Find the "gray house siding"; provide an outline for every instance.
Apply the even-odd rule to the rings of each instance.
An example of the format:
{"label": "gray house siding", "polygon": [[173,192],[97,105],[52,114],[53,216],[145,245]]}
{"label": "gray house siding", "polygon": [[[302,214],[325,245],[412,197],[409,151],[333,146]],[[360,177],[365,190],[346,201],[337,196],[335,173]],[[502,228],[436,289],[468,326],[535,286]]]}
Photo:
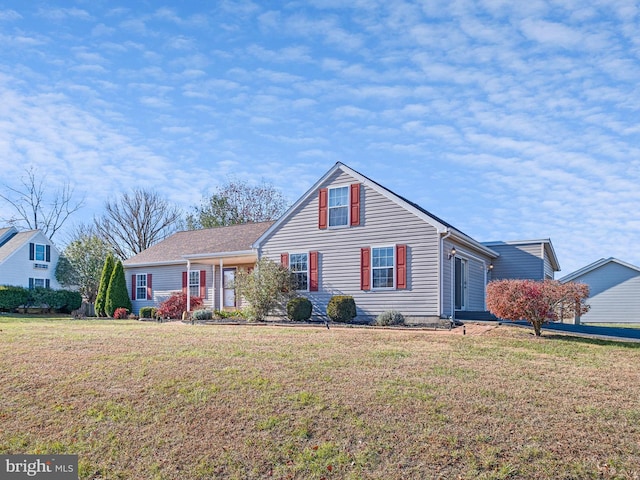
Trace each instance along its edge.
{"label": "gray house siding", "polygon": [[590,296],[587,302],[591,307],[590,311],[579,319],[581,323],[640,323],[640,272],[614,262],[609,262],[571,281],[586,283],[590,288]]}
{"label": "gray house siding", "polygon": [[[494,267],[491,273],[492,280],[505,279],[521,279],[542,280],[547,269],[545,262],[542,256],[542,247],[540,243],[532,243],[534,244],[516,245],[505,244],[499,245],[491,244],[490,248],[501,254],[498,258],[494,260]],[[554,275],[549,262],[549,268],[551,275]]]}
{"label": "gray house siding", "polygon": [[464,310],[471,311],[485,311],[486,274],[487,267],[491,262],[490,258],[459,244],[459,243],[446,238],[443,242],[443,248],[441,261],[443,266],[442,314],[447,317],[451,316],[452,309],[454,306],[452,295],[453,295],[453,282],[455,267],[453,258],[449,259],[449,254],[454,246],[456,250],[456,257],[466,260],[468,278],[467,285],[466,300]]}
{"label": "gray house siding", "polygon": [[[128,290],[130,295],[132,294],[132,286],[131,288],[132,275],[145,274],[152,274],[152,298],[143,300],[132,300],[132,312],[138,315],[140,308],[148,306],[156,307],[161,303],[170,297],[173,293],[182,291],[182,273],[186,271],[188,267],[184,264],[143,267],[127,267],[125,276]],[[204,301],[205,306],[210,306],[215,299],[213,294],[212,269],[212,265],[202,265],[192,264],[191,270],[204,270],[206,273],[206,297]]]}
{"label": "gray house siding", "polygon": [[[363,184],[360,191],[361,219],[359,226],[320,230],[318,226],[318,194],[312,194],[284,219],[277,230],[264,240],[261,246],[260,256],[279,262],[281,253],[319,252],[319,292],[303,292],[314,303],[314,314],[325,315],[327,303],[332,295],[341,294],[354,295],[359,316],[372,317],[386,310],[395,309],[401,311],[404,315],[416,317],[439,317],[439,235],[435,227],[420,219],[397,203]],[[395,246],[399,244],[407,245],[407,288],[400,290],[374,290],[364,291],[360,289],[360,254],[363,247]],[[359,181],[338,169],[321,187],[349,185]]]}

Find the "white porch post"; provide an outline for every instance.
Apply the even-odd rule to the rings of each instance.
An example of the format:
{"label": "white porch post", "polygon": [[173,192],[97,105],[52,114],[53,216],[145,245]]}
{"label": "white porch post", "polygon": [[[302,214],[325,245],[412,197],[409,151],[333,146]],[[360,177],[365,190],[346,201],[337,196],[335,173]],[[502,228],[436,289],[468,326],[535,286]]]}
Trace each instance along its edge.
{"label": "white porch post", "polygon": [[224,311],[224,276],[223,267],[224,263],[223,258],[220,258],[219,262],[220,272],[220,291],[219,295],[220,303],[220,311]]}
{"label": "white porch post", "polygon": [[191,308],[190,284],[190,275],[191,267],[190,260],[187,260],[187,277],[186,281],[187,299],[187,312],[190,312]]}

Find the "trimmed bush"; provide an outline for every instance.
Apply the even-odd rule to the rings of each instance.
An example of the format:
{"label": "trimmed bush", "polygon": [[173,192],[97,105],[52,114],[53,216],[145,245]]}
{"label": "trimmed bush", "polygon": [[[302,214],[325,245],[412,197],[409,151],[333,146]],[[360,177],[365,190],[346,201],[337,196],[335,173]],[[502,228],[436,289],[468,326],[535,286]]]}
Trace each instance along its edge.
{"label": "trimmed bush", "polygon": [[[182,317],[182,313],[187,311],[187,294],[182,292],[177,292],[160,304],[157,312],[160,317],[165,318],[178,319]],[[203,303],[202,297],[191,297],[191,301],[190,305],[192,309],[200,307]]]}
{"label": "trimmed bush", "polygon": [[107,292],[114,267],[115,262],[112,254],[108,254],[103,266],[100,282],[95,302],[95,316],[102,317],[106,316],[106,311],[105,311]]}
{"label": "trimmed bush", "polygon": [[157,314],[157,309],[158,308],[146,306],[148,307],[141,307],[139,311],[139,317],[142,318],[156,318]]}
{"label": "trimmed bush", "polygon": [[401,325],[405,323],[405,318],[401,312],[394,310],[386,311],[378,315],[375,321],[375,325],[383,326],[394,325]]}
{"label": "trimmed bush", "polygon": [[132,311],[132,306],[126,284],[122,262],[117,260],[110,279],[109,286],[107,290],[105,306],[105,310],[108,316],[113,316],[117,308],[124,308],[128,311]]}
{"label": "trimmed bush", "polygon": [[113,318],[116,319],[125,319],[129,316],[129,312],[126,308],[118,307],[120,308],[116,308],[113,314]]}
{"label": "trimmed bush", "polygon": [[192,315],[192,319],[195,320],[212,320],[213,318],[213,311],[212,311],[208,309],[201,309],[193,311]]}
{"label": "trimmed bush", "polygon": [[287,315],[290,320],[295,321],[306,321],[310,319],[312,312],[312,304],[310,300],[304,297],[295,297],[288,301],[287,306]]}
{"label": "trimmed bush", "polygon": [[16,286],[0,286],[0,310],[12,312],[22,305],[24,305],[28,302],[29,296],[29,290],[25,288]]}
{"label": "trimmed bush", "polygon": [[346,323],[356,317],[356,305],[353,296],[337,295],[330,298],[327,308],[327,314],[333,321]]}

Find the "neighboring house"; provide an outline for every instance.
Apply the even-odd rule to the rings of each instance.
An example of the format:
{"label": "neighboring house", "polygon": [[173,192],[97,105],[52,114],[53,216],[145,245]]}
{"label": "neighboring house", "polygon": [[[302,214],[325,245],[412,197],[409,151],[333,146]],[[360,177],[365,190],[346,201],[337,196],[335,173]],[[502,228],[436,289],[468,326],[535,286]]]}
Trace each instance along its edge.
{"label": "neighboring house", "polygon": [[586,302],[591,307],[589,312],[575,319],[575,323],[640,323],[640,267],[622,261],[612,257],[606,259],[601,259],[586,266],[560,279],[564,283],[572,281],[587,284],[590,289],[590,295]]}
{"label": "neighboring house", "polygon": [[327,303],[332,295],[351,295],[355,298],[359,320],[370,320],[382,312],[393,309],[401,312],[412,322],[429,322],[463,313],[469,318],[486,311],[486,286],[493,266],[504,266],[506,275],[521,275],[525,278],[542,278],[546,270],[552,272],[559,269],[550,241],[536,241],[540,262],[527,262],[521,269],[507,268],[517,257],[500,264],[500,248],[510,242],[500,242],[498,249],[482,244],[426,210],[341,163],[337,163],[323,176],[275,222],[243,225],[178,233],[124,262],[135,313],[143,306],[156,305],[173,291],[184,290],[190,295],[205,296],[205,306],[217,309],[238,307],[231,286],[236,267],[250,267],[259,258],[265,257],[288,267],[298,279],[299,293],[312,301],[315,315],[325,316]]}
{"label": "neighboring house", "polygon": [[237,269],[243,267],[252,267],[258,258],[256,252],[250,245],[274,223],[263,222],[208,229],[179,232],[123,262],[127,284],[132,300],[133,311],[137,313],[141,307],[158,305],[173,293],[182,291],[188,294],[189,298],[196,296],[203,298],[205,307],[217,310],[234,309],[239,306],[234,292],[233,283]]}
{"label": "neighboring house", "polygon": [[39,230],[32,230],[20,232],[15,227],[0,228],[0,285],[22,286],[26,288],[45,287],[56,289],[61,288],[55,278],[55,270],[60,253],[52,242]]}
{"label": "neighboring house", "polygon": [[491,280],[506,279],[521,279],[538,280],[554,279],[555,272],[560,271],[560,266],[550,239],[506,241],[482,242],[485,245],[501,255],[494,262],[491,273]]}

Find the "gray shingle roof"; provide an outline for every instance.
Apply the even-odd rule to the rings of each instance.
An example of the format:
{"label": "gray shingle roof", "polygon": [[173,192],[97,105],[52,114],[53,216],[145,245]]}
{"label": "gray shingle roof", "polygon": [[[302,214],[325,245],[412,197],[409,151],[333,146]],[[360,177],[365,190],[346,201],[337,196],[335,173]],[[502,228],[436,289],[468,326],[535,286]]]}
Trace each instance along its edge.
{"label": "gray shingle roof", "polygon": [[125,261],[124,265],[146,264],[172,262],[184,262],[184,255],[214,254],[252,250],[252,244],[275,222],[262,222],[258,223],[251,223],[208,229],[185,231],[178,232]]}
{"label": "gray shingle roof", "polygon": [[32,238],[39,230],[30,230],[26,231],[17,233],[12,237],[5,243],[0,246],[0,263],[4,262],[8,257]]}

